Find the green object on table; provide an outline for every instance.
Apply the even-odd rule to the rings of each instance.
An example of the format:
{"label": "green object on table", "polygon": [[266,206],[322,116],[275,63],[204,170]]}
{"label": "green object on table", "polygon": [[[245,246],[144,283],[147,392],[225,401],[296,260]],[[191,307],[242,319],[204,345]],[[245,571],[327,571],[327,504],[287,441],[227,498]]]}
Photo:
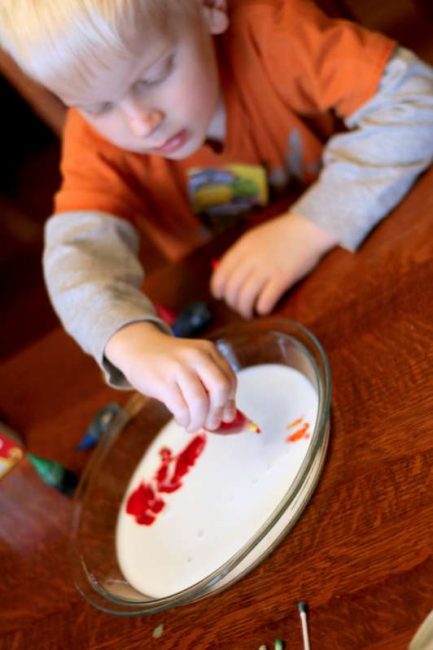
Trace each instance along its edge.
{"label": "green object on table", "polygon": [[45,484],[55,488],[64,494],[71,495],[78,483],[78,477],[72,472],[56,461],[44,458],[28,452],[27,457],[41,479]]}
{"label": "green object on table", "polygon": [[284,650],[284,645],[285,647],[284,641],[283,641],[280,639],[276,639],[274,643],[274,649],[277,650]]}

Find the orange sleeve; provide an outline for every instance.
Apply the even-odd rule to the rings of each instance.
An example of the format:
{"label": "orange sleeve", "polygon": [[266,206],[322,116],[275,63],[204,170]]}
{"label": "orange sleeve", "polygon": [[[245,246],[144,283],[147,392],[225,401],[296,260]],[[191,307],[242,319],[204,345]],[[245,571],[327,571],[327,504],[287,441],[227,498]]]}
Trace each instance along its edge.
{"label": "orange sleeve", "polygon": [[76,111],[69,109],[62,144],[62,158],[61,162],[62,184],[55,198],[55,212],[86,210],[94,210],[106,212],[134,222],[138,214],[144,212],[144,204],[132,186],[132,181],[125,164],[125,155],[116,147],[97,134]]}
{"label": "orange sleeve", "polygon": [[329,18],[316,6],[307,0],[263,0],[248,11],[248,0],[242,13],[249,23],[249,31],[256,39],[255,47],[259,50],[268,76],[280,95],[290,108],[304,115],[333,110],[341,117],[346,117],[358,109],[375,94],[386,64],[396,45],[391,39],[349,21]]}

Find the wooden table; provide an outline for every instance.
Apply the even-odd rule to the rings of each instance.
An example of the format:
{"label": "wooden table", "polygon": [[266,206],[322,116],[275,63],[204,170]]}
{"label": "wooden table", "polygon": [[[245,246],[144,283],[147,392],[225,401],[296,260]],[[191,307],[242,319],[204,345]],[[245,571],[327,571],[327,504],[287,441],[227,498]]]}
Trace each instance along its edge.
{"label": "wooden table", "polygon": [[[263,643],[272,649],[274,639],[283,638],[290,650],[302,648],[297,601],[308,601],[312,650],[403,650],[433,604],[433,439],[432,432],[433,398],[433,171],[429,172],[394,214],[376,230],[356,256],[340,250],[333,252],[313,275],[292,290],[279,307],[278,313],[304,323],[318,336],[328,354],[333,374],[333,401],[331,443],[323,476],[307,510],[293,531],[258,569],[226,592],[196,604],[147,617],[119,618],[98,612],[80,598],[73,585],[67,567],[67,542],[71,501],[41,483],[25,460],[0,485],[0,571],[2,577],[0,603],[0,648],[99,650],[153,649],[256,650]],[[94,364],[59,329],[4,364],[0,369],[1,411],[23,435],[31,452],[53,457],[76,471],[84,465],[87,456],[73,450],[95,411],[113,398],[124,403],[128,396],[105,387]],[[147,288],[152,297],[172,307],[208,297],[209,259],[220,254],[223,244],[216,241],[179,264],[169,266],[148,279]],[[224,305],[213,303],[217,326],[237,319]],[[156,641],[152,636],[153,629],[164,623],[164,635]]]}

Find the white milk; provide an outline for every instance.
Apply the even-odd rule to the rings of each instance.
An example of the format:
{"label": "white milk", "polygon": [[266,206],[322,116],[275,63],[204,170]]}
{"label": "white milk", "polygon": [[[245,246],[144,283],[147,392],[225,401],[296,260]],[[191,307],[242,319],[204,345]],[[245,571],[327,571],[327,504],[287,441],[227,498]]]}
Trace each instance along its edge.
{"label": "white milk", "polygon": [[318,396],[311,383],[297,370],[278,364],[265,364],[241,370],[238,375],[237,406],[261,428],[261,433],[250,432],[228,435],[206,434],[206,447],[182,482],[184,486],[172,494],[161,494],[166,506],[151,526],[138,525],[133,517],[125,512],[126,498],[143,482],[150,482],[160,464],[159,449],[168,446],[175,454],[182,451],[193,438],[172,420],[163,428],[139,463],[127,489],[118,520],[116,538],[118,561],[125,578],[140,592],[154,598],[172,595],[196,583],[216,570],[249,541],[266,521],[282,499],[296,476],[311,442],[311,437],[288,442],[286,438],[301,426],[286,427],[301,417],[310,424],[309,433],[313,432],[317,416]]}

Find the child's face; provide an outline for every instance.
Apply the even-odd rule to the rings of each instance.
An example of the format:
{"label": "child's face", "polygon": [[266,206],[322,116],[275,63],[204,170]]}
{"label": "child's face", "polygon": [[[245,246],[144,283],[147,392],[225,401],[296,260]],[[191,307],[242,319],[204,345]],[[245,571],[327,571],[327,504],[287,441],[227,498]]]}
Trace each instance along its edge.
{"label": "child's face", "polygon": [[132,152],[154,154],[175,160],[184,158],[192,154],[203,144],[211,124],[221,109],[217,109],[220,90],[214,45],[211,33],[212,29],[204,16],[202,21],[194,21],[189,18],[167,26],[163,29],[152,29],[143,37],[134,36],[133,49],[137,54],[122,58],[114,53],[107,58],[104,53],[104,66],[99,66],[93,79],[78,93],[68,89],[56,91],[67,105],[76,107],[86,120],[103,136],[121,148]]}

